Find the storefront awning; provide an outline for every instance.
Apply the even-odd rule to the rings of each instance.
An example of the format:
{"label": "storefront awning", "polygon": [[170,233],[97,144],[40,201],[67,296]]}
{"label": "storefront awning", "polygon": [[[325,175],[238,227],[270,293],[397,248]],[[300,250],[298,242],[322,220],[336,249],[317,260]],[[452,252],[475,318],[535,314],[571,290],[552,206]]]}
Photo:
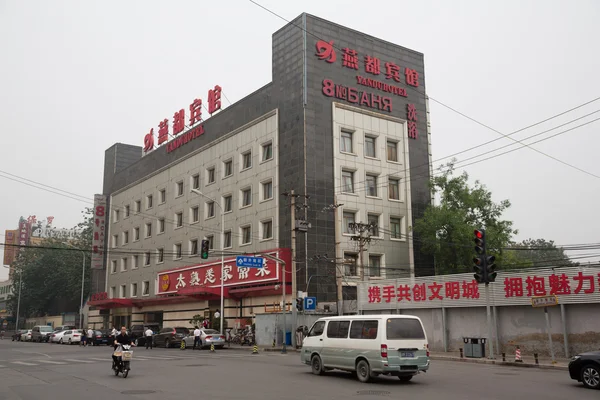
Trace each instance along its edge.
{"label": "storefront awning", "polygon": [[108,309],[126,307],[131,307],[134,305],[132,299],[114,298],[110,299],[89,301],[88,300],[87,305],[95,307],[99,309]]}
{"label": "storefront awning", "polygon": [[[221,292],[221,287],[203,287],[197,286],[195,287],[189,287],[182,289],[178,290],[178,295],[187,296],[198,298],[202,299],[209,298],[216,296],[220,298]],[[223,293],[225,298],[229,298],[229,288],[224,286]]]}
{"label": "storefront awning", "polygon": [[[282,289],[281,284],[275,284],[263,285],[246,287],[231,289],[229,291],[230,296],[235,298],[252,297],[259,296],[282,295]],[[286,284],[286,293],[290,293],[290,287]]]}

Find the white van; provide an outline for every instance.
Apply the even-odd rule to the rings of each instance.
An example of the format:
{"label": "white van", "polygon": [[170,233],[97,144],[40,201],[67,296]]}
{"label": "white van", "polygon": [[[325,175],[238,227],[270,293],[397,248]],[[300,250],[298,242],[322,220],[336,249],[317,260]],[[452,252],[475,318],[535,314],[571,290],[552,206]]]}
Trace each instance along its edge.
{"label": "white van", "polygon": [[354,373],[360,382],[367,382],[373,377],[380,375],[397,376],[403,382],[410,381],[414,375],[428,370],[430,365],[428,340],[421,321],[417,316],[403,315],[359,315],[349,316],[324,317],[316,321],[303,341],[301,352],[301,362],[311,366],[313,374],[320,375],[328,370],[337,369]]}

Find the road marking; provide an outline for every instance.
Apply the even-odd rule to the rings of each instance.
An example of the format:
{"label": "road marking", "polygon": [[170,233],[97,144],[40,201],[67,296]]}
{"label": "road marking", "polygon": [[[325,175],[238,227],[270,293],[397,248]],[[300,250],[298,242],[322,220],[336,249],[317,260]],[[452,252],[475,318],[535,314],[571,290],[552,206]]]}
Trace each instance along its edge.
{"label": "road marking", "polygon": [[5,366],[4,365],[0,365],[0,368],[4,368]]}
{"label": "road marking", "polygon": [[89,360],[102,361],[110,361],[110,358],[89,358]]}
{"label": "road marking", "polygon": [[173,360],[178,358],[172,357],[154,357],[144,356],[140,356],[136,358],[138,359],[151,360]]}
{"label": "road marking", "polygon": [[38,364],[25,362],[18,361],[14,361],[11,363],[16,364],[17,364],[29,366],[35,366]]}
{"label": "road marking", "polygon": [[66,361],[78,363],[93,363],[93,361],[82,360],[74,359],[63,359]]}
{"label": "road marking", "polygon": [[52,364],[63,365],[66,363],[56,361],[46,360],[38,360],[38,362]]}

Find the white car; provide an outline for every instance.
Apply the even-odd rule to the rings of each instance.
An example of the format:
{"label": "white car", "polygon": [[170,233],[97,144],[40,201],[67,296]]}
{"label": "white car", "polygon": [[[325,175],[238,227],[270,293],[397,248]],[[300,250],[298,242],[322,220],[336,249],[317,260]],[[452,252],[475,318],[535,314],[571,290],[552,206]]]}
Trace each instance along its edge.
{"label": "white car", "polygon": [[81,343],[82,331],[81,329],[72,329],[74,330],[69,330],[65,331],[61,339],[62,339],[62,344],[66,344]]}
{"label": "white car", "polygon": [[63,343],[62,339],[65,332],[67,332],[67,330],[63,330],[61,331],[57,331],[50,334],[50,337],[49,342],[52,343],[58,343],[62,344]]}
{"label": "white car", "polygon": [[22,334],[21,339],[21,341],[31,341],[32,339],[32,331],[30,328],[26,333]]}

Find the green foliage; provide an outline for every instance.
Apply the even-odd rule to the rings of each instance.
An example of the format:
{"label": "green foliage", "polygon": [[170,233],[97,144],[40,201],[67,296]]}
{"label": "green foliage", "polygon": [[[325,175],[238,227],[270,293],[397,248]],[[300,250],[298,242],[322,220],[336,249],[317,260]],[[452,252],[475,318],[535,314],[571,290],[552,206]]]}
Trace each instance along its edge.
{"label": "green foliage", "polygon": [[577,266],[578,264],[571,261],[562,248],[556,246],[553,241],[547,241],[544,239],[529,239],[516,243],[512,243],[504,253],[502,269],[520,269],[530,267],[564,267]]}
{"label": "green foliage", "polygon": [[195,314],[189,322],[192,326],[201,326],[204,319],[204,316],[199,314]]}

